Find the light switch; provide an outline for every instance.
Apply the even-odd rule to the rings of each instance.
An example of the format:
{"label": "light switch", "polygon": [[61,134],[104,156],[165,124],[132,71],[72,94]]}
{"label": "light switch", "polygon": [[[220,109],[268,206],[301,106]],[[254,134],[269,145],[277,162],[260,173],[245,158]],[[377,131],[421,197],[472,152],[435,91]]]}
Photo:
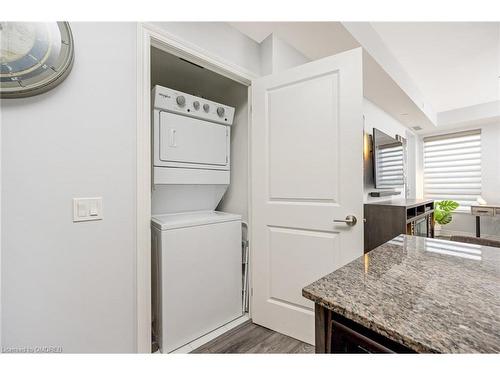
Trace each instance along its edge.
{"label": "light switch", "polygon": [[77,214],[79,218],[83,218],[87,216],[87,211],[86,202],[84,201],[78,201],[77,206]]}
{"label": "light switch", "polygon": [[103,220],[102,203],[102,197],[93,197],[91,198],[73,198],[73,222],[89,221],[94,220]]}

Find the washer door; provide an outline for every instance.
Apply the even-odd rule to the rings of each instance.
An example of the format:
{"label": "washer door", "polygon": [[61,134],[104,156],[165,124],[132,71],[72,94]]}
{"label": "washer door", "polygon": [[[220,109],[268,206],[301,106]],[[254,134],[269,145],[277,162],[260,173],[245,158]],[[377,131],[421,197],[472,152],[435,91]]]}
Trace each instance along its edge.
{"label": "washer door", "polygon": [[177,163],[181,163],[188,167],[193,164],[201,166],[214,166],[219,167],[228,165],[229,161],[229,130],[227,126],[166,112],[160,112],[159,147],[159,158],[161,162]]}

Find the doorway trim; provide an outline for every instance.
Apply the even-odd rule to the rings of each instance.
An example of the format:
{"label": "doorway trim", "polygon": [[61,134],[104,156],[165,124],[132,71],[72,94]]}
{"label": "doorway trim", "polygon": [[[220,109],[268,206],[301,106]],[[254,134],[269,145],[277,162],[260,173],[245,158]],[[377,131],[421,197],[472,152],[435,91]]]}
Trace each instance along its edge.
{"label": "doorway trim", "polygon": [[[197,64],[249,87],[249,94],[252,79],[258,78],[255,74],[245,69],[219,57],[200,47],[178,37],[151,23],[138,23],[137,32],[137,66],[136,77],[137,83],[136,156],[136,256],[135,279],[135,333],[136,353],[151,353],[151,236],[150,231],[151,209],[151,105],[150,98],[151,88],[150,79],[151,75],[150,62],[150,55],[151,47],[155,47],[172,54]],[[249,202],[248,213],[251,221],[251,179],[249,174],[248,179]],[[248,131],[250,137],[251,127],[250,104]],[[248,170],[251,174],[250,164]],[[249,165],[251,159],[249,154]]]}

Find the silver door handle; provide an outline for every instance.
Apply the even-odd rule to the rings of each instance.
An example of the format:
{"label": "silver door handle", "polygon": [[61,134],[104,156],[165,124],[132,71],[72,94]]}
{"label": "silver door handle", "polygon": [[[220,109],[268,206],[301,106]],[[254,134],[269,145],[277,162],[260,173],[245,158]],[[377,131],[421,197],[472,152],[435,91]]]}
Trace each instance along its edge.
{"label": "silver door handle", "polygon": [[353,215],[350,215],[346,216],[345,220],[337,219],[332,220],[335,222],[344,223],[345,223],[349,226],[353,226],[356,225],[357,221],[357,218]]}

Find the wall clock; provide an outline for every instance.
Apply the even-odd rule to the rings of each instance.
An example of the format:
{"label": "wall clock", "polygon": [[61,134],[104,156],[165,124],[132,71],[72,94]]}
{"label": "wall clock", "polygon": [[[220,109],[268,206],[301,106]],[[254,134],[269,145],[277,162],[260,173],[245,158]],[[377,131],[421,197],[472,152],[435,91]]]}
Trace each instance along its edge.
{"label": "wall clock", "polygon": [[20,22],[0,22],[0,98],[14,98],[32,96],[45,92],[53,88],[63,81],[69,73],[73,64],[74,52],[73,40],[71,30],[67,22],[38,23]]}

